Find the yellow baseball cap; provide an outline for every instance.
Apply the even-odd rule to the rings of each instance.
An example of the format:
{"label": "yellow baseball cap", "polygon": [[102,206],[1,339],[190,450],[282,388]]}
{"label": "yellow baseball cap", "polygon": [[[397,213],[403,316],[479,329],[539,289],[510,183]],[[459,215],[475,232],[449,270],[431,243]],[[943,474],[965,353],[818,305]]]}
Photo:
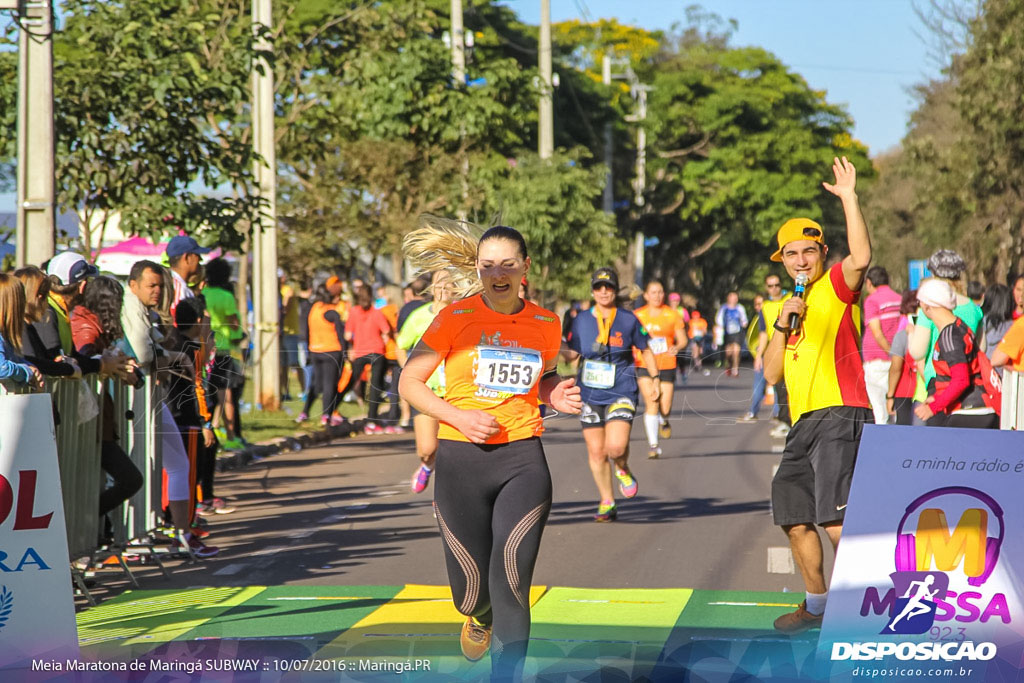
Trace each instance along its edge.
{"label": "yellow baseball cap", "polygon": [[824,234],[821,225],[808,218],[792,218],[782,225],[777,234],[778,249],[771,257],[771,261],[782,262],[782,250],[787,243],[802,240],[808,240],[824,244]]}

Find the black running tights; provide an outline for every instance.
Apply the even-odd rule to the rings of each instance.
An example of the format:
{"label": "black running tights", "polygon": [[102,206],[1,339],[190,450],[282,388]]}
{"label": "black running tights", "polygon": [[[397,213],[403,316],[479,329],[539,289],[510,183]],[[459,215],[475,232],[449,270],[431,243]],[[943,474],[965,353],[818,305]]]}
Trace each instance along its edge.
{"label": "black running tights", "polygon": [[465,442],[441,440],[437,451],[434,504],[442,537],[449,579],[456,609],[464,615],[476,617],[483,624],[493,624],[491,647],[492,680],[518,679],[521,675],[530,633],[530,586],[543,531],[552,503],[551,479],[540,439],[533,438],[504,444],[483,446]]}

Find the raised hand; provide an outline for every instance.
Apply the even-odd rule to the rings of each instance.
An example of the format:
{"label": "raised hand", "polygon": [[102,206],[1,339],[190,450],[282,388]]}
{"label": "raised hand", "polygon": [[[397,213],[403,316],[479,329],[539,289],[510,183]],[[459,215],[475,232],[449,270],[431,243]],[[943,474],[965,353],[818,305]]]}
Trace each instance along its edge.
{"label": "raised hand", "polygon": [[835,158],[832,169],[835,177],[835,184],[830,184],[823,181],[823,187],[833,194],[841,198],[851,197],[855,196],[856,174],[856,170],[852,163],[845,157],[840,158]]}

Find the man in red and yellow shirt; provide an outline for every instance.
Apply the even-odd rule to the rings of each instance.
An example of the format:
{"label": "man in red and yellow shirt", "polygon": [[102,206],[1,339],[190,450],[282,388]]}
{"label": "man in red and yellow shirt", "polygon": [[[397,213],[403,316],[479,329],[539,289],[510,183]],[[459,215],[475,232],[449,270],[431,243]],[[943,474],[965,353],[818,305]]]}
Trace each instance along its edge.
{"label": "man in red and yellow shirt", "polygon": [[650,395],[650,384],[655,381],[660,382],[660,398],[658,403],[648,402],[645,407],[644,424],[649,444],[648,458],[657,458],[661,453],[659,437],[668,439],[671,435],[671,427],[668,420],[672,408],[678,351],[686,347],[687,338],[683,319],[675,309],[664,304],[665,294],[661,281],[653,280],[646,285],[644,295],[647,305],[633,311],[649,334],[648,345],[655,357],[659,374],[656,378],[639,369],[645,366],[639,351],[634,351],[638,382],[641,393],[645,396]]}
{"label": "man in red and yellow shirt", "polygon": [[815,524],[824,527],[834,547],[838,545],[863,424],[873,421],[860,358],[858,302],[863,279],[871,259],[871,244],[855,190],[856,170],[846,158],[834,161],[835,184],[824,183],[824,188],[841,199],[845,214],[850,255],[828,270],[825,266],[828,251],[821,226],[808,218],[793,218],[781,227],[777,236],[778,247],[771,260],[783,263],[790,277],[807,280],[805,293],[786,300],[775,323],[768,330],[770,335],[763,362],[766,381],[774,384],[785,378],[793,426],[787,437],[782,461],[772,483],[772,503],[775,522],[785,531],[806,586],[806,599],[795,612],[778,617],[774,628],[790,634],[821,626],[827,595],[822,559],[823,549]]}

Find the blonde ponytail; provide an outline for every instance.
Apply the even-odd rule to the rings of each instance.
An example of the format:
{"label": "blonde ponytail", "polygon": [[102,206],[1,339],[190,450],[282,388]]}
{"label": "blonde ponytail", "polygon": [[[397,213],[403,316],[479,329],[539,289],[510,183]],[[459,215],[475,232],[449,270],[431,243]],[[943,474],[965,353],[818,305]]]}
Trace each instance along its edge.
{"label": "blonde ponytail", "polygon": [[464,298],[480,292],[482,288],[476,268],[477,247],[483,231],[473,223],[445,218],[429,214],[419,216],[417,229],[407,234],[403,240],[403,252],[418,274],[442,270],[450,274],[456,298]]}

